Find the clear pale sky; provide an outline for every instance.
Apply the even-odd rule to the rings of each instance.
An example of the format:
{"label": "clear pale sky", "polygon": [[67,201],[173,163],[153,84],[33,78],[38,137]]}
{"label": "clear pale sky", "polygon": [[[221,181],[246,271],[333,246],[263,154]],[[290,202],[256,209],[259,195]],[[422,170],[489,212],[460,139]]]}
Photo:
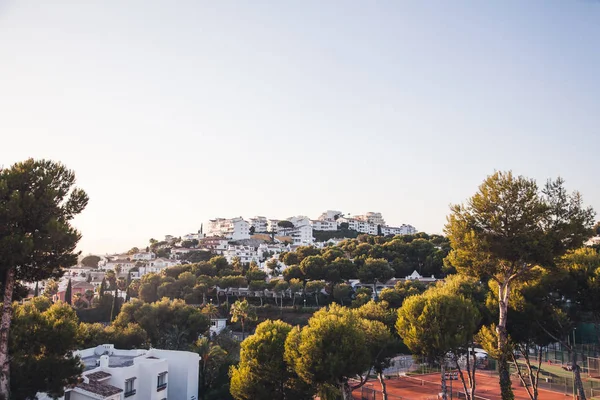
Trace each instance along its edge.
{"label": "clear pale sky", "polygon": [[28,157],[58,159],[77,172],[78,184],[90,194],[89,207],[74,222],[84,235],[79,248],[84,252],[113,252],[147,244],[148,239],[196,231],[208,218],[261,215],[278,218],[301,214],[314,218],[328,208],[353,214],[379,210],[391,225],[409,223],[426,232],[441,233],[450,203],[461,202],[474,193],[484,177],[499,168],[543,180],[561,175],[569,188],[581,191],[587,204],[600,211],[600,185],[597,168],[600,139],[600,2],[592,0],[436,1],[91,1],[0,1],[0,164],[6,166]]}

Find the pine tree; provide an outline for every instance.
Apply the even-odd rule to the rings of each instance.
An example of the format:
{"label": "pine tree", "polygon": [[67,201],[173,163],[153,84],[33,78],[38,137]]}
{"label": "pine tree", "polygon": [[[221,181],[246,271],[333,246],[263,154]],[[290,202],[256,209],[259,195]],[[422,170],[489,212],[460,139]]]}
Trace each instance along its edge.
{"label": "pine tree", "polygon": [[13,294],[16,282],[22,281],[31,282],[60,277],[63,273],[62,265],[75,265],[78,254],[74,251],[81,235],[71,224],[72,219],[84,209],[89,199],[85,192],[75,187],[75,174],[63,165],[52,161],[27,159],[8,168],[0,168],[0,226],[6,229],[0,230],[0,273],[2,277],[3,302],[0,323],[0,399],[10,399],[10,358],[8,345],[11,325]]}
{"label": "pine tree", "polygon": [[104,297],[104,293],[106,285],[106,280],[104,277],[100,285],[99,292],[99,299],[102,299]]}
{"label": "pine tree", "polygon": [[71,279],[69,279],[67,287],[65,293],[65,302],[70,305],[72,304],[72,286]]}

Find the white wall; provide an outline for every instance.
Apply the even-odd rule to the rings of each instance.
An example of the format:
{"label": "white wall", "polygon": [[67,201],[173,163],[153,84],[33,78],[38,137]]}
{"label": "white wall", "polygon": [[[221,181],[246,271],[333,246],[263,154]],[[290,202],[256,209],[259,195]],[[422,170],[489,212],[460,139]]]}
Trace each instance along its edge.
{"label": "white wall", "polygon": [[156,357],[162,358],[167,360],[169,364],[168,388],[168,399],[179,400],[194,400],[198,399],[198,384],[199,364],[200,358],[198,354],[185,351],[174,351],[153,349],[148,352]]}

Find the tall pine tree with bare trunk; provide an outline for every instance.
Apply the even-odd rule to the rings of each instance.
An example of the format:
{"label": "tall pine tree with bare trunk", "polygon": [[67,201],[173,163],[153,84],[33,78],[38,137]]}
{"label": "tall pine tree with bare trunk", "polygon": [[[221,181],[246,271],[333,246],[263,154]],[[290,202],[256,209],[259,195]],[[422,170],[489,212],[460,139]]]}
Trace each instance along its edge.
{"label": "tall pine tree with bare trunk", "polygon": [[84,191],[75,187],[75,174],[63,165],[54,161],[29,159],[0,170],[0,278],[3,290],[2,316],[0,322],[0,400],[8,400],[10,396],[10,362],[8,347],[11,322],[13,293],[17,281],[33,282],[62,276],[63,272],[62,267],[76,264],[78,254],[75,249],[81,235],[71,224],[72,219],[87,206],[88,198]]}
{"label": "tall pine tree with bare trunk", "polygon": [[510,172],[496,172],[488,177],[480,186],[478,192],[464,204],[452,206],[445,231],[451,243],[452,249],[447,260],[459,273],[494,280],[498,286],[499,319],[496,328],[498,340],[498,360],[502,400],[514,400],[508,365],[509,360],[508,337],[506,328],[511,287],[528,279],[536,265],[552,270],[560,256],[570,249],[579,247],[590,235],[595,213],[591,208],[584,207],[581,195],[577,192],[568,195],[561,178],[549,180],[541,190],[534,180],[514,175]]}

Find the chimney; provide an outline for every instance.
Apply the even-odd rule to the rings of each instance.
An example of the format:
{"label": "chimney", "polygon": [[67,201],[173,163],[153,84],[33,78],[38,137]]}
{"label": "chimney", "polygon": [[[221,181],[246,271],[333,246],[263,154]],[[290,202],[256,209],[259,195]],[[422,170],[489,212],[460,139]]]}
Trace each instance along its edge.
{"label": "chimney", "polygon": [[100,367],[103,368],[108,368],[109,366],[109,356],[107,355],[102,355],[100,358]]}

